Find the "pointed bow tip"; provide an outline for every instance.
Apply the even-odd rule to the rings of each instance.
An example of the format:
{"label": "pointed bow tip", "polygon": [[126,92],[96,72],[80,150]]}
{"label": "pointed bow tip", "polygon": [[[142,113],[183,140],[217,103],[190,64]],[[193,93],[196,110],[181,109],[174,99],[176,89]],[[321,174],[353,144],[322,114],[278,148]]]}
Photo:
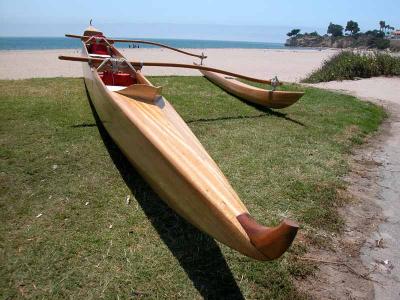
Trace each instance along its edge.
{"label": "pointed bow tip", "polygon": [[297,233],[299,227],[297,223],[291,220],[285,219],[276,227],[265,227],[259,224],[248,214],[244,213],[236,217],[248,235],[251,242],[259,252],[265,256],[265,260],[272,260],[280,257],[291,245]]}

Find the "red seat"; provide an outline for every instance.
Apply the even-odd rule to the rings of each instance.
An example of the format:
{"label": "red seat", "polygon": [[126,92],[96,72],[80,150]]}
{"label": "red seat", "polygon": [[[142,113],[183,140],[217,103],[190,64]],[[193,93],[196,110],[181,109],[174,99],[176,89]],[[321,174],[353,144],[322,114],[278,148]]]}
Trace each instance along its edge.
{"label": "red seat", "polygon": [[128,86],[134,84],[135,82],[131,75],[128,73],[123,73],[121,72],[117,73],[113,73],[109,71],[104,71],[101,77],[105,85],[125,86]]}
{"label": "red seat", "polygon": [[89,53],[93,54],[108,55],[109,55],[108,47],[104,44],[100,43],[92,43],[89,49]]}

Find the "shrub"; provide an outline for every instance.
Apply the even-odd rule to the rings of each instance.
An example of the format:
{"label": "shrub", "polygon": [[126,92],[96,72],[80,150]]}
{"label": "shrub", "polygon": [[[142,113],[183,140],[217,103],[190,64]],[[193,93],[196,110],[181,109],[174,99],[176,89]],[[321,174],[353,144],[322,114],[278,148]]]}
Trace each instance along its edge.
{"label": "shrub", "polygon": [[386,39],[376,38],[371,41],[373,47],[377,47],[376,48],[381,50],[386,49],[390,47],[390,41]]}
{"label": "shrub", "polygon": [[400,58],[391,56],[392,55],[381,53],[373,53],[361,54],[348,51],[344,51],[337,54],[325,62],[322,67],[315,71],[305,79],[302,82],[313,83],[337,80],[350,80],[357,77],[366,78],[377,76],[400,76]]}
{"label": "shrub", "polygon": [[378,38],[384,38],[385,36],[384,32],[376,30],[370,30],[365,32],[366,35],[370,35]]}

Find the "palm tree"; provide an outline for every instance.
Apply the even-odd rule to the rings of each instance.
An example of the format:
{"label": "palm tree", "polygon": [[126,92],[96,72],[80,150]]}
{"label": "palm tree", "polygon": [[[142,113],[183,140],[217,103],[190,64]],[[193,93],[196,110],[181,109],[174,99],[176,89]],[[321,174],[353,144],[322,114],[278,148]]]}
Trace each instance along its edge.
{"label": "palm tree", "polygon": [[385,25],[385,29],[386,33],[387,33],[390,27],[390,25]]}
{"label": "palm tree", "polygon": [[380,27],[380,31],[383,31],[383,29],[386,25],[385,21],[380,21],[379,23]]}
{"label": "palm tree", "polygon": [[387,34],[391,33],[389,32],[395,29],[395,28],[391,26],[388,24],[383,27],[385,29],[385,33]]}

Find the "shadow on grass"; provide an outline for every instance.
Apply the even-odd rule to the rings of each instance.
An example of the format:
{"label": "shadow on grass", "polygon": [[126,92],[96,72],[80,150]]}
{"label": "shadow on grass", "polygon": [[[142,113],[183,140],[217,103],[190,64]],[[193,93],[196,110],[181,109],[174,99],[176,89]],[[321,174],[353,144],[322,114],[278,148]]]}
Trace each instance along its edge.
{"label": "shadow on grass", "polygon": [[92,127],[94,127],[98,126],[94,123],[83,123],[79,124],[72,125],[69,127],[76,128]]}
{"label": "shadow on grass", "polygon": [[195,123],[202,123],[220,121],[230,120],[251,119],[260,118],[272,115],[289,121],[301,126],[305,127],[306,125],[303,123],[299,121],[293,119],[289,117],[285,114],[283,113],[277,112],[268,108],[253,104],[248,103],[238,98],[239,100],[244,102],[246,104],[251,106],[264,113],[258,115],[252,116],[234,116],[215,118],[203,118],[194,120],[190,120],[184,121],[188,124]]}
{"label": "shadow on grass", "polygon": [[287,116],[287,114],[279,112],[263,106],[252,103],[246,101],[236,97],[237,99],[250,106],[253,107],[259,111],[264,112],[266,116],[267,115],[272,115],[277,117],[282,118],[286,120],[294,123],[301,126],[306,127],[306,125],[305,124],[301,122],[291,118]]}
{"label": "shadow on grass", "polygon": [[125,182],[163,241],[178,261],[203,298],[208,299],[244,299],[242,294],[224,258],[218,245],[214,240],[191,225],[169,208],[156,194],[132,166],[113,141],[103,126],[95,110],[88,94],[87,94],[92,111],[101,136],[109,154]]}
{"label": "shadow on grass", "polygon": [[193,120],[189,120],[185,121],[187,124],[194,123],[213,122],[218,121],[230,120],[249,119],[259,118],[267,116],[269,114],[259,114],[261,115],[249,116],[234,116],[215,118],[204,118]]}

